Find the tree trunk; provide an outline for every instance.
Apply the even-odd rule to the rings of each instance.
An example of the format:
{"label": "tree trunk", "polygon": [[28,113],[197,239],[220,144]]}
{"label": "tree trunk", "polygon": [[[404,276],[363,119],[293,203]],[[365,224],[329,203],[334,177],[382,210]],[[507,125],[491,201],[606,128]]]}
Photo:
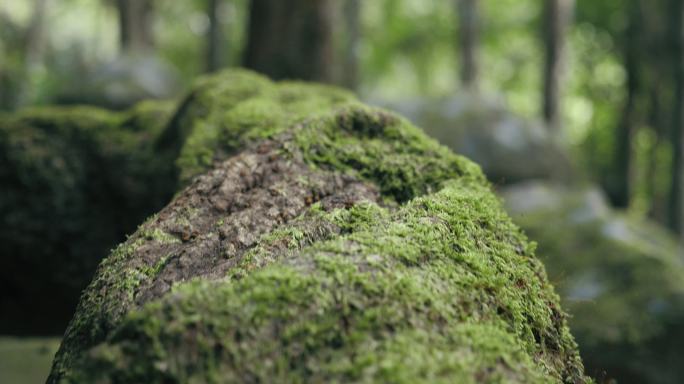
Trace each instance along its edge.
{"label": "tree trunk", "polygon": [[615,156],[613,165],[614,173],[608,187],[608,193],[612,203],[616,207],[625,208],[629,206],[632,192],[633,162],[632,140],[638,119],[637,102],[641,88],[640,74],[641,64],[639,53],[641,46],[640,42],[641,25],[640,4],[638,0],[631,1],[629,20],[624,45],[625,68],[627,75],[626,88],[627,96],[621,120],[617,128],[615,144]]}
{"label": "tree trunk", "polygon": [[34,67],[42,61],[42,57],[45,50],[45,16],[47,9],[48,0],[35,0],[34,5],[33,12],[26,37],[26,63],[29,68]]}
{"label": "tree trunk", "polygon": [[543,92],[543,116],[546,123],[555,134],[561,130],[562,119],[561,104],[561,96],[566,64],[566,36],[572,19],[574,4],[574,0],[545,0],[544,7],[544,26],[545,60]]}
{"label": "tree trunk", "polygon": [[462,84],[467,90],[477,91],[479,87],[479,43],[480,35],[479,30],[480,26],[479,15],[479,0],[457,0],[458,13],[459,17],[459,33],[461,60],[461,71],[460,76]]}
{"label": "tree trunk", "polygon": [[644,179],[646,184],[645,188],[649,202],[649,216],[656,221],[665,224],[668,220],[664,212],[664,206],[663,201],[668,200],[662,195],[662,191],[658,189],[659,174],[658,170],[661,165],[659,161],[658,153],[663,143],[667,141],[666,136],[669,131],[663,132],[663,128],[670,122],[663,115],[662,96],[658,85],[667,79],[656,78],[655,86],[651,86],[649,107],[650,111],[649,118],[649,125],[654,129],[654,140],[648,153]]}
{"label": "tree trunk", "polygon": [[361,35],[361,25],[360,21],[361,11],[361,7],[360,0],[345,0],[344,5],[345,33],[346,31],[345,66],[343,69],[343,85],[349,89],[353,90],[357,89],[359,73],[358,67],[359,43]]}
{"label": "tree trunk", "polygon": [[220,16],[221,7],[223,2],[220,0],[208,0],[207,11],[209,22],[209,29],[207,38],[206,55],[206,68],[207,72],[213,72],[221,68],[224,64],[224,45],[226,44],[221,23]]}
{"label": "tree trunk", "polygon": [[120,35],[120,42],[122,51],[126,52],[143,51],[150,49],[153,44],[152,21],[152,11],[153,9],[151,0],[116,0],[116,4],[119,15]]}
{"label": "tree trunk", "polygon": [[287,2],[280,0],[251,0],[248,39],[244,61],[245,66],[276,79],[296,79],[333,83],[332,67],[334,52],[332,25],[332,0],[292,0]]}
{"label": "tree trunk", "polygon": [[671,228],[679,234],[683,242],[684,240],[684,6],[681,1],[674,1],[673,27],[673,46],[675,54],[674,59],[675,97],[673,109],[674,114],[673,119],[672,139],[673,151],[672,180],[669,202],[670,206],[669,213],[670,214],[669,221]]}

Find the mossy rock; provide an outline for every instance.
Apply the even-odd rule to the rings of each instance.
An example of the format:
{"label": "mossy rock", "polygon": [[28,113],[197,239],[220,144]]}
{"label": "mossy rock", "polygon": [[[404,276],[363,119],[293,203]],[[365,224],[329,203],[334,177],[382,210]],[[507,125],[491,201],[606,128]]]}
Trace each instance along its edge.
{"label": "mossy rock", "polygon": [[441,146],[405,120],[389,112],[364,106],[346,92],[315,85],[273,82],[249,72],[233,71],[202,79],[181,106],[159,142],[159,149],[178,153],[181,180],[188,185],[167,206],[143,224],[103,262],[83,296],[55,359],[49,383],[112,382],[179,383],[184,382],[345,382],[580,383],[588,381],[559,301],[531,244],[505,214],[477,165]]}
{"label": "mossy rock", "polygon": [[563,186],[537,182],[518,185],[505,190],[503,195],[513,219],[540,245],[537,253],[548,269],[550,278],[563,298],[563,306],[571,315],[570,326],[580,346],[580,351],[588,373],[599,378],[614,378],[620,383],[684,383],[684,368],[681,363],[681,346],[684,342],[684,332],[681,326],[684,320],[684,253],[671,234],[656,225],[616,212],[609,207],[599,190],[588,186],[571,189]]}
{"label": "mossy rock", "polygon": [[102,258],[147,216],[162,207],[171,198],[173,180],[157,180],[156,174],[163,165],[152,153],[153,145],[164,126],[172,106],[166,103],[147,103],[139,105],[127,112],[117,113],[86,107],[34,109],[0,117],[0,233],[0,312],[0,331],[5,334],[61,334],[68,322],[78,301],[79,294],[84,289]]}
{"label": "mossy rock", "polygon": [[460,382],[585,382],[582,365],[559,302],[531,245],[505,214],[478,167],[434,142],[405,120],[386,111],[366,107],[342,90],[297,83],[275,83],[249,72],[233,71],[202,79],[179,108],[157,145],[160,152],[177,154],[180,182],[188,184],[167,207],[149,219],[104,261],[83,296],[55,360],[49,382],[301,382],[305,381]]}

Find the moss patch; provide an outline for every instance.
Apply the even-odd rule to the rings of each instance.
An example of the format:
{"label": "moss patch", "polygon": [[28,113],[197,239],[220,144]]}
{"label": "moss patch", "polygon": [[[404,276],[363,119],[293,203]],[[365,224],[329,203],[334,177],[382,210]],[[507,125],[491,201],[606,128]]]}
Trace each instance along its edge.
{"label": "moss patch", "polygon": [[337,381],[585,382],[582,365],[556,297],[530,244],[504,213],[477,166],[442,147],[397,115],[362,105],[344,91],[297,83],[276,83],[240,70],[202,79],[174,116],[157,145],[163,151],[178,154],[179,173],[188,187],[105,261],[84,296],[55,361],[50,382],[106,380],[128,382]]}
{"label": "moss patch", "polygon": [[571,314],[570,325],[573,333],[577,338],[588,372],[598,378],[605,377],[616,379],[620,382],[679,383],[684,377],[684,372],[679,362],[684,334],[680,329],[684,318],[684,262],[675,240],[664,230],[654,225],[610,210],[605,202],[596,201],[597,196],[591,189],[558,187],[536,184],[520,192],[531,195],[541,187],[556,200],[547,205],[525,210],[524,214],[514,216],[515,220],[539,243],[538,255],[548,268],[550,278],[563,298],[563,306]]}
{"label": "moss patch", "polygon": [[0,233],[0,277],[5,285],[0,296],[0,307],[10,314],[0,318],[0,329],[6,333],[43,333],[58,334],[62,332],[77,301],[78,295],[91,277],[97,264],[113,246],[125,238],[143,218],[161,207],[170,196],[172,181],[158,176],[165,165],[152,151],[153,145],[167,121],[171,107],[169,103],[145,102],[127,112],[116,113],[90,107],[44,108],[28,110],[0,119],[0,218],[3,229]]}
{"label": "moss patch", "polygon": [[362,205],[343,213],[333,211],[330,215],[350,232],[326,241],[316,242],[238,280],[218,282],[199,281],[177,287],[168,298],[129,315],[104,345],[94,349],[75,377],[87,381],[104,377],[127,382],[174,382],[243,379],[285,381],[402,381],[517,382],[582,381],[582,370],[574,344],[564,325],[564,316],[556,306],[557,298],[543,276],[543,269],[523,237],[502,212],[487,188],[455,181],[438,193],[416,199],[392,214],[377,206]]}

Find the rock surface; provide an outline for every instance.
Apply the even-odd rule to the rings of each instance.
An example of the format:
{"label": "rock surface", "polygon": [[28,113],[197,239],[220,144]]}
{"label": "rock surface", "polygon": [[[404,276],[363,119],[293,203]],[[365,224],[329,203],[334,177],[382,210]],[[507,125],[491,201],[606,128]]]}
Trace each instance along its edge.
{"label": "rock surface", "polygon": [[516,185],[502,190],[507,209],[514,219],[539,245],[537,253],[548,269],[550,278],[563,300],[563,306],[571,315],[570,326],[580,346],[580,351],[589,374],[598,378],[605,377],[617,379],[619,383],[654,383],[671,384],[684,382],[684,368],[681,364],[681,346],[684,342],[684,334],[681,325],[684,321],[684,253],[670,234],[659,226],[618,213],[609,207],[603,194],[597,188],[560,186],[547,182],[531,182]]}
{"label": "rock surface", "polygon": [[250,72],[228,72],[201,80],[175,114],[158,144],[159,151],[178,155],[178,178],[187,186],[103,262],[82,299],[56,356],[49,382],[245,382],[358,381],[409,382],[586,382],[581,362],[558,299],[529,243],[504,212],[478,167],[434,142],[402,118],[382,110],[366,107],[345,92],[326,87],[293,83],[273,83]]}

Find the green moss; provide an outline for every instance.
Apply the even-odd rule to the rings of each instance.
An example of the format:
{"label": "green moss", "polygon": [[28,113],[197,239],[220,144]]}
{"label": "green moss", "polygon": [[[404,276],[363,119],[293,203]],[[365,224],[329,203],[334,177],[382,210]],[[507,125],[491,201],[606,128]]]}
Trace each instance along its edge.
{"label": "green moss", "polygon": [[463,178],[484,183],[484,178],[478,166],[462,157],[455,154],[428,137],[420,130],[404,119],[384,110],[358,105],[350,105],[335,109],[326,115],[315,117],[297,127],[294,133],[294,142],[307,160],[314,166],[326,167],[351,172],[378,185],[383,195],[394,198],[397,202],[405,202],[416,196],[432,192],[439,189],[443,181],[455,178]]}
{"label": "green moss", "polygon": [[[330,214],[351,232],[312,244],[235,280],[216,282],[198,281],[177,287],[172,296],[128,315],[106,343],[94,349],[74,376],[76,381],[104,378],[126,382],[147,382],[236,381],[243,379],[290,382],[314,381],[451,382],[581,382],[583,372],[554,293],[525,239],[498,207],[498,203],[487,188],[466,181],[450,182],[441,192],[413,200],[393,214],[370,204]],[[273,233],[273,238],[281,237],[283,230]]]}
{"label": "green moss", "polygon": [[[187,101],[191,106],[188,111],[181,109],[178,119],[184,121],[191,118],[187,125],[192,128],[188,131],[175,129],[172,124],[166,136],[180,135],[182,143],[178,163],[181,181],[187,182],[190,178],[207,170],[216,159],[224,158],[237,149],[254,140],[272,137],[315,114],[330,110],[333,106],[356,101],[350,93],[332,87],[295,82],[285,82],[277,84],[250,72],[233,70],[200,79],[195,86],[195,90]],[[170,140],[175,142],[179,139]]]}
{"label": "green moss", "polygon": [[[222,159],[251,142],[288,135],[294,136],[292,142],[310,164],[353,172],[380,185],[383,193],[399,201],[406,201],[413,197],[438,189],[442,180],[464,176],[484,180],[477,166],[452,153],[405,120],[387,111],[364,106],[346,92],[331,87],[288,82],[271,85],[262,90],[261,79],[258,91],[238,102],[230,98],[231,102],[195,121],[177,160],[182,180],[186,181],[209,168],[218,159]],[[230,71],[202,81],[221,84],[230,82],[235,73]]]}
{"label": "green moss", "polygon": [[[80,293],[91,277],[99,261],[148,215],[161,207],[170,196],[172,180],[164,179],[159,170],[168,166],[152,152],[153,144],[161,132],[170,113],[170,103],[146,102],[126,112],[113,112],[91,107],[50,107],[25,110],[0,120],[0,218],[3,229],[0,233],[0,254],[5,255],[0,262],[0,278],[8,284],[0,296],[5,304],[18,309],[0,319],[0,328],[6,332],[61,333],[66,325]],[[52,314],[51,318],[35,315],[37,308]],[[43,292],[52,292],[53,296],[47,297]]]}
{"label": "green moss", "polygon": [[114,382],[225,382],[244,381],[313,382],[333,381],[430,382],[584,382],[583,369],[556,296],[531,246],[502,210],[478,167],[437,144],[402,118],[383,110],[366,107],[341,90],[298,83],[274,83],[253,74],[238,70],[203,79],[179,109],[157,144],[173,153],[177,145],[180,174],[184,180],[208,169],[213,163],[247,147],[258,148],[259,142],[269,141],[293,160],[302,160],[322,172],[346,173],[375,185],[385,199],[381,205],[366,201],[328,212],[315,203],[305,213],[266,234],[236,262],[223,279],[180,282],[158,300],[126,313],[133,307],[135,287],[146,279],[153,279],[167,259],[151,266],[131,256],[130,250],[143,251],[151,242],[174,241],[163,233],[155,233],[152,219],[106,260],[83,297],[61,352],[57,355],[53,377],[75,382],[106,380]]}
{"label": "green moss", "polygon": [[155,240],[162,244],[167,244],[180,243],[180,240],[174,236],[165,232],[158,228],[148,229],[150,230],[145,229],[141,231],[141,236],[148,240]]}
{"label": "green moss", "polygon": [[590,373],[602,377],[615,378],[622,382],[677,383],[684,375],[679,363],[681,346],[684,339],[680,324],[684,321],[684,266],[675,240],[664,230],[652,224],[589,203],[592,191],[583,189],[570,190],[564,189],[548,189],[558,200],[552,205],[531,210],[526,209],[524,214],[515,216],[516,220],[539,244],[538,255],[548,268],[550,278],[563,298],[563,306],[571,315],[570,326],[579,343],[581,353]]}

